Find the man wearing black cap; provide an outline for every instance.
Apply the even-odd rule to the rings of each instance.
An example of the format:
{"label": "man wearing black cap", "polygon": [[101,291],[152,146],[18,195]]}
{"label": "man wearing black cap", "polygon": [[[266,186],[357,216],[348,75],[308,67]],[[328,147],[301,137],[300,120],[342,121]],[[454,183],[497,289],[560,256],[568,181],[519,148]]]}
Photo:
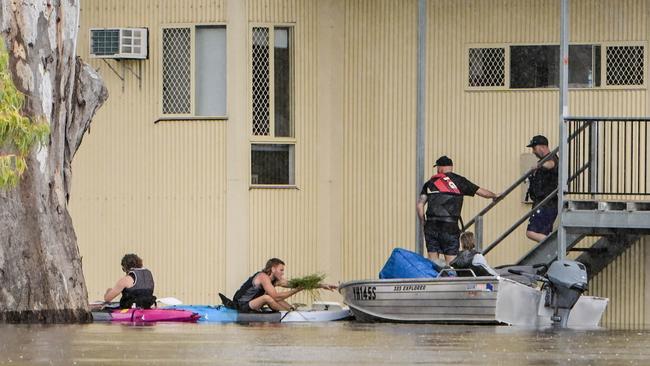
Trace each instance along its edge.
{"label": "man wearing black cap", "polygon": [[[534,173],[529,177],[529,185],[527,196],[533,201],[533,207],[535,207],[540,203],[558,187],[558,156],[554,154],[555,155],[542,164],[538,163],[535,167]],[[557,195],[548,201],[542,206],[536,210],[530,218],[526,234],[529,239],[539,242],[545,239],[552,230],[554,222],[557,216],[557,206],[558,204]],[[533,153],[541,160],[545,158],[550,152],[547,137],[540,135],[536,135],[530,141],[527,147],[531,148]]]}
{"label": "man wearing black cap", "polygon": [[[441,156],[434,165],[437,169],[437,174],[424,184],[417,206],[417,210],[420,222],[423,227],[429,259],[433,260],[438,259],[440,254],[444,255],[445,262],[448,264],[458,255],[460,230],[458,222],[460,218],[463,201],[463,196],[471,196],[478,195],[485,198],[497,199],[498,195],[486,189],[480,187],[461,176],[453,173],[453,162],[448,156]],[[426,219],[424,208],[427,204]]]}

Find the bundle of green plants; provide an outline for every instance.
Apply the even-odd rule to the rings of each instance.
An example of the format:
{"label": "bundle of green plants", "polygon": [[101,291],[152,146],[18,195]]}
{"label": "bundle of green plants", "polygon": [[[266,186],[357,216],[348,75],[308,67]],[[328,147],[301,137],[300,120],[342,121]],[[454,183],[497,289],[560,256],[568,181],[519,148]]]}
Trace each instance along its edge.
{"label": "bundle of green plants", "polygon": [[315,273],[305,276],[301,277],[293,278],[288,281],[288,286],[291,288],[301,288],[307,293],[310,298],[314,301],[319,299],[319,293],[318,291],[323,281],[326,277],[326,275],[321,273]]}

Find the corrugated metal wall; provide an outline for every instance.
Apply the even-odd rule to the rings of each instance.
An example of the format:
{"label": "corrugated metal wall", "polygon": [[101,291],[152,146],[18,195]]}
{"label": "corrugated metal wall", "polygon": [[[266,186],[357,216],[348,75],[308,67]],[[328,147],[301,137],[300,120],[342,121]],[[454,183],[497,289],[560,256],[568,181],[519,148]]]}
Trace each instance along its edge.
{"label": "corrugated metal wall", "polygon": [[[358,0],[346,2],[346,109],[344,194],[345,216],[344,246],[344,278],[372,277],[376,275],[391,248],[398,246],[413,248],[414,205],[412,196],[414,148],[416,1],[381,1]],[[532,136],[539,133],[547,135],[553,145],[557,145],[558,114],[558,90],[466,91],[466,46],[477,43],[520,44],[559,43],[559,0],[520,0],[433,0],[428,2],[427,61],[427,112],[426,163],[427,175],[433,174],[431,167],[437,156],[446,154],[454,159],[456,171],[483,187],[499,192],[522,174],[519,162],[520,154],[530,152],[525,146]],[[575,1],[571,2],[571,42],[648,41],[648,2],[643,0],[625,1]],[[570,95],[570,112],[574,115],[596,115],[615,116],[648,115],[648,92],[644,88],[625,90],[571,90]],[[519,203],[520,195],[515,192],[485,219],[486,239],[488,243],[513,223],[529,207]],[[487,258],[494,264],[512,263],[533,245],[525,236],[525,223]],[[624,294],[614,293],[607,319],[621,318],[623,313],[640,320],[640,312],[630,315],[630,309],[643,308],[636,305],[624,309],[620,304],[643,299],[644,288],[641,282],[634,282]],[[463,215],[467,220],[490,202],[477,197],[466,199]],[[631,269],[630,254],[617,260],[623,277],[638,276]],[[598,294],[608,287],[599,285],[591,292]]]}
{"label": "corrugated metal wall", "polygon": [[343,249],[343,279],[375,278],[393,247],[414,248],[415,203],[414,186],[416,85],[417,5],[415,1],[383,0],[365,1],[347,1],[345,12],[345,66],[344,115],[343,216],[344,220]]}
{"label": "corrugated metal wall", "polygon": [[645,237],[625,252],[590,282],[589,294],[609,298],[610,302],[601,323],[605,325],[613,325],[621,327],[641,327],[649,321],[646,307],[647,301],[646,297],[647,275],[648,251],[646,246],[650,243],[649,238]]}
{"label": "corrugated metal wall", "polygon": [[[316,29],[317,23],[315,1],[278,0],[274,1],[249,1],[249,23],[293,24],[295,66],[294,73],[295,127],[296,189],[292,188],[282,189],[254,188],[250,190],[250,268],[254,270],[262,267],[268,258],[279,257],[287,263],[287,275],[305,275],[319,270],[317,226],[318,222],[317,205],[318,184],[317,179],[319,164],[316,153],[317,149],[317,115],[318,110],[317,91],[318,46]],[[295,301],[307,301],[302,297],[297,297]]]}
{"label": "corrugated metal wall", "polygon": [[[449,154],[456,162],[456,170],[482,186],[495,191],[503,190],[520,175],[519,155],[530,151],[525,146],[532,135],[540,133],[546,135],[554,147],[558,142],[558,90],[465,91],[466,45],[475,43],[522,44],[559,43],[559,2],[554,0],[448,1],[429,2],[429,35],[432,39],[428,53],[428,104],[427,149],[428,167],[438,155]],[[647,19],[639,14],[647,14],[646,1],[571,1],[571,42],[647,41]],[[571,115],[631,116],[648,114],[647,106],[648,94],[646,88],[625,90],[570,90],[569,106]],[[487,239],[493,239],[513,222],[516,216],[524,213],[524,206],[513,196],[486,216]],[[507,263],[517,259],[531,244],[524,236],[525,224],[506,241],[490,254],[489,259],[497,263]],[[480,198],[466,200],[464,216],[469,219],[489,202]]]}
{"label": "corrugated metal wall", "polygon": [[[429,1],[429,47],[428,52],[427,155],[429,167],[438,155],[447,154],[454,158],[456,170],[482,186],[500,192],[522,173],[519,169],[519,155],[530,150],[524,147],[532,135],[540,133],[549,137],[552,145],[558,144],[558,90],[478,91],[465,91],[466,61],[466,45],[475,43],[526,44],[559,43],[559,0],[509,0],[487,1],[470,0],[460,1]],[[570,41],[577,43],[620,41],[648,41],[648,1],[581,1],[572,0],[570,9],[571,23]],[[616,271],[609,269],[598,277],[592,294],[611,296],[611,305],[606,320],[642,319],[642,312],[638,311],[645,290],[642,282],[629,281],[624,290],[610,291],[617,278],[643,278],[637,263],[639,258],[629,253],[642,251],[642,246],[638,244],[633,249],[616,261]],[[569,108],[572,115],[627,116],[648,115],[648,91],[644,88],[625,90],[570,90]],[[485,221],[487,242],[495,238],[529,207],[518,202],[519,195],[514,195],[487,216]],[[493,252],[487,258],[493,264],[511,263],[531,247],[531,243],[525,236],[525,223]],[[469,218],[489,202],[480,198],[465,200],[464,217]],[[605,285],[602,278],[615,279]]]}
{"label": "corrugated metal wall", "polygon": [[[74,177],[70,208],[78,238],[90,300],[101,299],[107,287],[112,286],[122,274],[119,261],[124,253],[135,252],[142,257],[146,266],[154,272],[158,296],[176,296],[187,302],[216,301],[216,291],[224,287],[225,189],[225,121],[153,122],[159,117],[160,73],[160,26],[171,23],[226,22],[224,1],[147,1],[104,0],[82,2],[81,25],[78,42],[78,54],[99,70],[109,89],[110,98],[99,111],[74,161],[73,167]],[[127,71],[123,84],[102,60],[88,58],[88,29],[92,27],[149,27],[149,59],[145,61],[121,61],[137,72],[139,62],[142,66],[142,88],[135,76]],[[121,74],[121,63],[114,60],[106,61]]]}
{"label": "corrugated metal wall", "polygon": [[[246,223],[229,225],[245,225],[250,238],[243,241],[250,271],[260,268],[269,257],[276,256],[289,261],[289,275],[299,275],[334,267],[332,281],[375,277],[393,247],[414,248],[415,204],[415,133],[417,0],[331,0],[327,15],[320,13],[325,5],[315,0],[248,0],[246,7],[248,22],[293,24],[295,40],[296,189],[250,189]],[[156,273],[159,295],[180,297],[187,302],[213,302],[226,281],[226,239],[227,164],[249,164],[249,158],[226,156],[227,121],[164,122],[152,124],[159,115],[160,75],[159,27],[174,23],[226,23],[226,1],[162,1],[86,0],[83,4],[79,54],[88,60],[88,27],[144,26],[150,29],[150,58],[143,62],[142,89],[133,75],[127,72],[124,87],[103,61],[93,60],[107,82],[112,97],[100,111],[74,163],[75,177],[71,204],[91,299],[97,299],[120,275],[118,261],[125,252],[136,251]],[[432,174],[431,164],[442,153],[453,157],[457,172],[494,191],[501,191],[520,175],[519,158],[532,134],[546,133],[553,145],[557,143],[558,94],[556,90],[498,91],[465,91],[466,45],[481,43],[556,43],[558,39],[558,0],[429,0],[428,12],[426,176]],[[648,41],[648,0],[571,1],[572,42]],[[639,243],[593,281],[592,294],[610,296],[612,301],[606,320],[639,324],[644,322],[645,250]],[[648,93],[644,88],[633,90],[576,90],[570,92],[571,115],[647,115]],[[526,210],[515,194],[485,219],[487,241],[497,235]],[[512,262],[532,245],[524,236],[523,227],[488,257],[492,264]],[[466,220],[489,202],[480,198],[468,198],[463,212]],[[342,48],[321,48],[330,32],[339,32]],[[333,121],[323,109],[340,103],[342,121]],[[329,69],[342,71],[333,87],[322,83]],[[247,108],[248,104],[229,100],[229,107]],[[323,248],[341,246],[340,255]],[[615,286],[618,277],[626,279],[626,286]],[[342,18],[329,24],[324,16]],[[137,71],[138,61],[125,62]],[[326,240],[322,236],[327,230],[335,231]],[[120,72],[120,63],[109,61]]]}

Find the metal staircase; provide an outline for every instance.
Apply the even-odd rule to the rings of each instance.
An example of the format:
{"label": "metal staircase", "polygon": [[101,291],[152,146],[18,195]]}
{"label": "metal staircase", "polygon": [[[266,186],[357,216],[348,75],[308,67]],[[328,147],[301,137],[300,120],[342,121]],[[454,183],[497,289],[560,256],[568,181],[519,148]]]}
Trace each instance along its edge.
{"label": "metal staircase", "polygon": [[[548,196],[540,206],[557,194],[561,205],[558,216],[559,228],[521,257],[516,264],[521,265],[549,264],[556,259],[562,247],[568,252],[582,252],[576,260],[586,264],[590,278],[596,275],[644,235],[650,235],[650,148],[650,118],[565,118],[563,127],[568,131],[564,149],[566,157],[560,156],[560,188]],[[534,168],[523,175],[504,191],[499,201],[490,204],[466,224],[464,231],[473,225],[476,233],[477,246],[481,249],[485,238],[483,234],[484,217],[508,195],[533,174]],[[538,207],[534,207],[483,249],[483,254],[489,253],[531,216]],[[597,238],[590,247],[577,247],[582,240],[591,237]],[[560,242],[559,230],[563,230],[564,242]],[[560,149],[556,148],[540,165]]]}

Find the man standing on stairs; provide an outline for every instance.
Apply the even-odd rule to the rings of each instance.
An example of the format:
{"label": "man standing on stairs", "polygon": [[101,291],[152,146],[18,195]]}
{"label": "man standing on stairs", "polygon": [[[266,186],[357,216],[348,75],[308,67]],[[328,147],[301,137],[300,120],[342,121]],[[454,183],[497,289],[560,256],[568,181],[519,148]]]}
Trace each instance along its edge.
{"label": "man standing on stairs", "polygon": [[[538,205],[558,187],[558,174],[559,158],[555,153],[553,156],[542,164],[537,164],[533,173],[529,178],[529,186],[527,196],[533,201],[533,208]],[[546,238],[552,231],[554,222],[557,216],[558,202],[557,194],[537,209],[530,218],[527,229],[526,236],[533,241],[540,242]],[[527,147],[531,148],[533,153],[538,157],[539,161],[543,160],[550,152],[547,137],[540,135],[536,135],[531,140]]]}
{"label": "man standing on stairs", "polygon": [[[498,195],[486,189],[480,187],[460,175],[453,173],[453,162],[448,156],[441,156],[434,165],[437,169],[437,174],[424,184],[417,205],[417,211],[424,233],[429,259],[434,260],[439,259],[439,255],[444,255],[444,261],[448,264],[458,255],[460,230],[459,223],[463,201],[463,196],[472,196],[477,195],[486,198],[498,199]],[[424,208],[427,204],[426,219]]]}

